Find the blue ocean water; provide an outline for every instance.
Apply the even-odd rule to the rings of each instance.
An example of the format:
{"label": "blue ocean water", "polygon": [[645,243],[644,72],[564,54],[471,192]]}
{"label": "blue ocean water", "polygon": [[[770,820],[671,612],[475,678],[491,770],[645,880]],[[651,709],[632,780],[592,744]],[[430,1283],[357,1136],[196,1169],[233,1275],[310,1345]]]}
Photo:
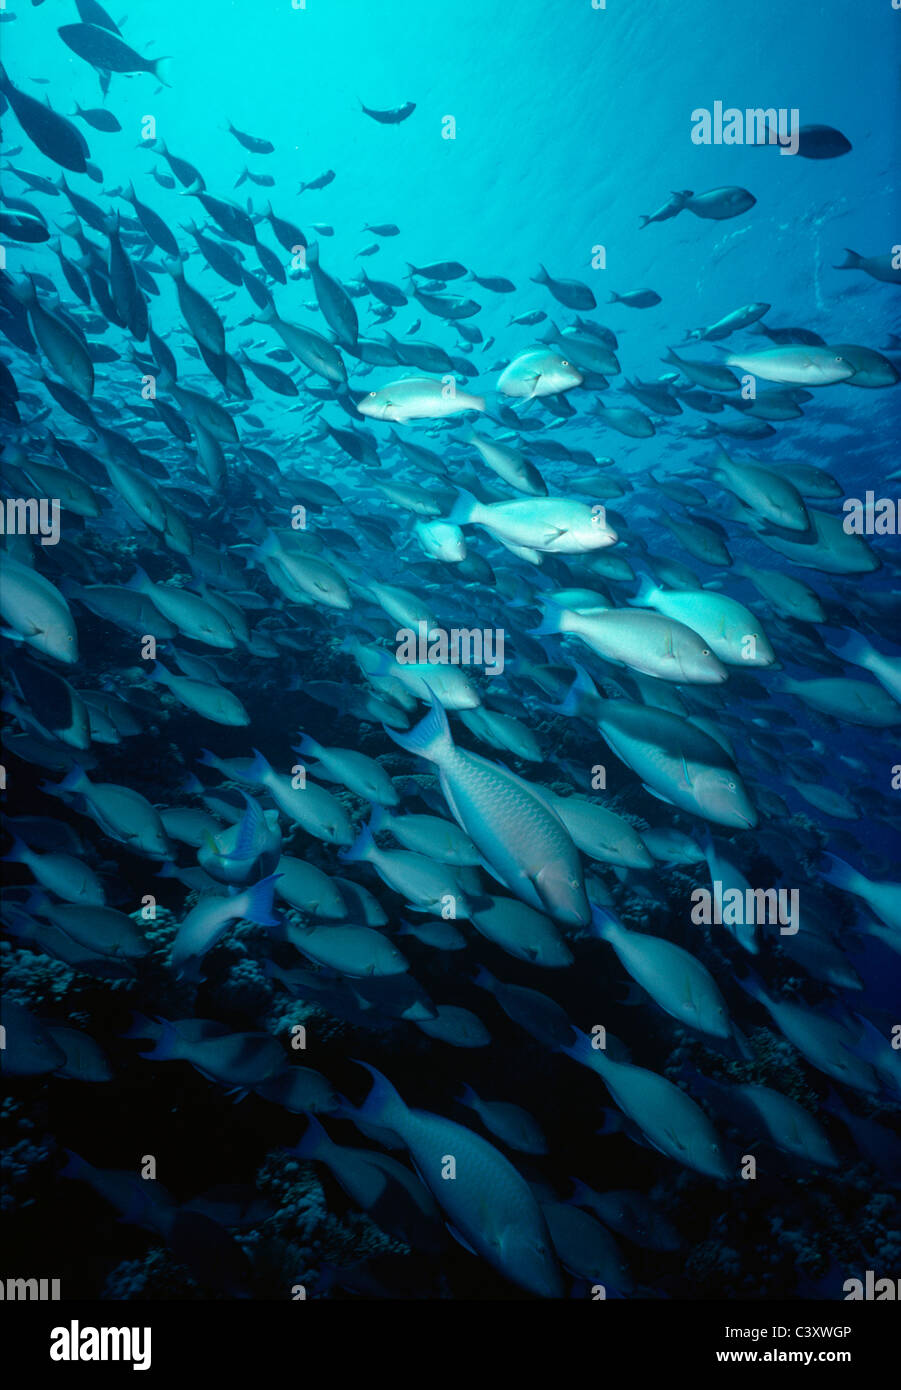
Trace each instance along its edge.
{"label": "blue ocean water", "polygon": [[[131,49],[166,68],[103,79],[59,37],[59,26],[86,20],[74,3],[17,4],[0,37],[7,80],[62,115],[103,106],[122,126],[110,135],[78,122],[100,177],[64,168],[38,149],[14,108],[3,113],[3,199],[29,203],[77,265],[93,261],[72,237],[77,210],[9,170],[66,182],[111,220],[103,231],[81,219],[101,288],[111,280],[107,232],[117,209],[155,332],[178,358],[179,380],[215,399],[236,421],[219,484],[194,464],[201,431],[159,375],[159,392],[186,428],[170,434],[140,393],[154,351],[121,324],[88,322],[103,306],[80,307],[48,242],[5,235],[4,325],[33,277],[39,302],[113,351],[95,362],[97,419],[158,462],[149,476],[202,540],[238,567],[241,583],[226,585],[258,636],[225,657],[202,641],[165,639],[162,660],[199,658],[245,705],[246,724],[219,727],[148,682],[133,635],[71,598],[81,655],[71,670],[38,651],[21,612],[11,612],[10,730],[39,738],[41,750],[13,744],[7,806],[17,834],[39,852],[70,852],[48,818],[74,830],[113,907],[132,914],[145,893],[158,894],[164,917],[135,976],[80,969],[35,930],[34,869],[10,865],[6,997],[49,1027],[76,1027],[101,1047],[107,1066],[31,1062],[13,1079],[7,1200],[18,1250],[38,1248],[87,1297],[284,1297],[299,1278],[314,1292],[502,1298],[540,1291],[583,1295],[594,1279],[639,1297],[841,1297],[842,1281],[867,1267],[898,1277],[897,1055],[888,1039],[899,996],[897,894],[881,913],[822,874],[821,851],[849,861],[879,883],[898,879],[897,723],[813,710],[781,679],[858,678],[891,701],[878,677],[832,655],[814,625],[781,618],[730,565],[704,565],[662,523],[705,519],[725,532],[730,559],[804,579],[828,607],[828,632],[861,631],[898,687],[898,536],[866,536],[873,563],[847,576],[786,561],[708,475],[717,444],[786,478],[793,463],[827,470],[840,492],[807,505],[840,516],[843,499],[897,494],[897,391],[846,383],[810,388],[799,414],[749,442],[717,429],[739,412],[662,414],[623,392],[625,381],[676,380],[666,349],[708,363],[773,346],[753,329],[686,347],[687,335],[745,304],[766,303],[765,325],[877,351],[898,380],[898,286],[840,266],[847,252],[886,257],[898,243],[898,15],[890,5],[650,4],[364,4],[133,1],[126,19],[111,15]],[[523,555],[467,524],[466,543],[493,568],[462,579],[415,548],[416,512],[376,491],[386,481],[432,491],[442,518],[476,474],[487,502],[523,497],[475,461],[455,418],[395,423],[394,432],[445,457],[446,477],[410,465],[385,421],[355,415],[354,401],[413,369],[362,363],[339,339],[347,389],[286,358],[254,295],[216,276],[184,228],[192,221],[243,257],[283,317],[335,340],[317,288],[261,218],[268,206],[318,244],[322,268],[353,290],[361,338],[429,340],[451,355],[459,387],[485,398],[486,414],[465,421],[525,452],[553,495],[578,495],[585,454],[614,459],[608,513],[627,530],[611,554],[678,561],[761,616],[781,669],[731,673],[726,693],[676,681],[686,712],[719,726],[756,797],[774,794],[755,829],[711,828],[753,887],[797,887],[815,920],[806,955],[744,954],[734,941],[689,926],[687,896],[710,878],[705,864],[642,871],[590,855],[600,900],[632,927],[696,953],[721,989],[742,1040],[731,1053],[672,1018],[659,999],[673,972],[625,1005],[631,975],[586,925],[546,918],[574,963],[549,970],[462,922],[464,948],[437,950],[399,933],[418,905],[334,843],[280,820],[286,850],[327,874],[369,887],[382,909],[373,924],[410,959],[411,977],[432,1004],[467,1009],[492,1035],[489,1045],[431,1036],[354,969],[313,962],[275,927],[236,927],[199,955],[199,979],[180,977],[171,957],[175,929],[211,882],[156,878],[158,867],[73,795],[53,798],[74,746],[29,705],[16,668],[37,670],[120,699],[143,726],[137,740],[90,738],[90,780],[130,787],[158,808],[198,806],[198,757],[249,759],[257,746],[284,776],[300,734],[372,756],[392,776],[405,812],[456,815],[433,783],[419,800],[407,779],[435,772],[383,732],[384,707],[345,703],[392,690],[367,680],[342,643],[353,638],[391,650],[396,625],[363,590],[370,579],[407,588],[442,621],[507,631],[507,677],[473,676],[483,698],[539,735],[539,760],[480,737],[452,712],[454,739],[537,789],[590,794],[589,769],[610,761],[608,806],[639,827],[675,827],[701,842],[710,823],[642,790],[643,774],[609,754],[592,718],[561,715],[562,694],[530,681],[526,667],[586,664],[602,693],[656,707],[648,687],[572,638],[534,637],[544,588],[598,587],[625,609],[632,584],[583,567],[580,553]],[[199,1018],[218,1036],[269,1033],[292,1061],[290,1027],[308,1027],[307,1064],[358,1104],[366,1092],[356,1056],[383,1070],[407,1102],[480,1134],[515,1172],[499,1171],[524,1204],[565,1205],[574,1172],[600,1192],[632,1191],[673,1221],[675,1247],[608,1205],[606,1232],[621,1241],[626,1278],[601,1236],[553,1240],[559,1285],[528,1279],[527,1265],[444,1239],[462,1220],[432,1195],[425,1237],[304,1153],[285,1159],[314,1107],[276,1102],[247,1058],[189,1056]],[[772,1086],[818,1119],[838,1157],[834,1170],[773,1146],[745,1210],[727,1184],[664,1152],[615,1091],[522,1029],[471,983],[477,968],[550,997],[581,1030],[604,1021],[640,1066],[688,1087],[723,1135],[729,1162],[767,1137],[697,1080]],[[125,584],[139,563],[154,581],[199,588],[189,557],[139,521],[104,468],[110,442],[49,394],[37,368],[60,380],[59,362],[8,334],[0,349],[21,394],[5,417],[7,496],[22,496],[23,452],[61,464],[49,433],[92,454],[101,515],[65,521],[58,548],[5,539],[8,553],[57,585]],[[533,279],[539,269],[588,286],[598,306],[582,317],[614,334],[621,375],[543,400],[499,396],[500,371],[574,312]],[[227,391],[200,357],[160,251],[133,220],[129,184],[176,235],[189,283],[217,307],[233,357],[241,347],[293,376],[298,400],[274,394],[247,372],[250,396]],[[691,113],[715,105],[785,108],[843,133],[852,149],[838,158],[785,157],[776,146],[695,145]],[[250,550],[308,500],[304,478],[329,484],[339,502],[312,507],[326,558],[353,592],[347,607],[300,597]],[[475,343],[413,299],[389,317],[359,283],[361,272],[410,292],[409,268],[449,261],[516,286],[499,294],[460,277],[433,289],[478,300]],[[849,1032],[871,1086],[842,1081],[738,983],[752,966],[770,992]],[[175,178],[172,185],[160,142],[200,171],[208,193],[246,210],[287,273],[283,285]],[[530,1112],[546,1132],[547,1155],[525,1154],[458,1103],[462,1085]],[[641,226],[677,190],[736,186],[754,194],[750,211],[720,222],[690,213]],[[330,1136],[424,1170],[422,1157],[356,1125],[343,1102],[321,1106]],[[109,1172],[130,1173],[146,1148],[160,1153],[162,1196],[137,1213]],[[504,878],[480,842],[475,890],[546,908],[548,901]],[[595,401],[653,418],[654,435],[637,439],[598,422]],[[202,771],[208,797],[227,784],[239,819],[241,787],[273,814],[271,787]],[[790,778],[849,797],[852,817],[832,817],[799,795]],[[319,433],[322,420],[376,444],[377,470]],[[333,783],[357,833],[371,811],[344,772]],[[700,486],[707,506],[686,509],[657,488],[662,478]],[[168,869],[195,872],[204,835],[163,858]],[[150,1019],[191,1020],[195,1031],[156,1039]],[[645,287],[661,298],[645,310],[609,300]],[[342,683],[341,708],[310,696],[318,681]],[[72,1220],[73,1178],[89,1184],[92,1205]],[[250,154],[228,130],[229,124],[276,147]],[[397,125],[366,116],[408,103],[416,110]],[[531,1241],[531,1208],[503,1227]],[[277,868],[262,852],[240,890]],[[402,728],[427,712],[422,692],[404,709]],[[829,975],[837,960],[857,975],[859,988]],[[307,970],[285,989],[271,971]]]}

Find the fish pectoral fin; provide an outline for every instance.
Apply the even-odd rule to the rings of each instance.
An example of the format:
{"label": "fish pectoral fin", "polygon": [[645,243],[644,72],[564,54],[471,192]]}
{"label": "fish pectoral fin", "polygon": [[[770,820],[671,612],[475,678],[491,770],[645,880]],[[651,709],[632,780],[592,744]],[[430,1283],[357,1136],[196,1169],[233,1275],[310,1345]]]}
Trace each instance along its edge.
{"label": "fish pectoral fin", "polygon": [[477,1253],[471,1245],[451,1223],[445,1223],[448,1231],[454,1239],[470,1253],[478,1257]]}
{"label": "fish pectoral fin", "polygon": [[665,1127],[663,1132],[674,1147],[681,1152],[686,1152],[685,1146],[677,1134],[669,1127]]}
{"label": "fish pectoral fin", "polygon": [[676,804],[672,799],[655,790],[646,783],[641,784],[645,791],[656,799],[670,806],[675,806]]}

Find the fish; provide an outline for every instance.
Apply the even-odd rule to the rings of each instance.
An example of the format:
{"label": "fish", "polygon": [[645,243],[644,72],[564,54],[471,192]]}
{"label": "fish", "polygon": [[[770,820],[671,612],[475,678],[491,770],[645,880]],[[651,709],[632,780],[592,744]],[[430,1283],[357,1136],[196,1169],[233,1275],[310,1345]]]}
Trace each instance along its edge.
{"label": "fish", "polygon": [[652,223],[666,221],[678,215],[685,207],[687,202],[693,195],[693,190],[683,190],[672,193],[669,199],[654,213],[650,215],[640,215],[638,228],[643,229]]}
{"label": "fish", "polygon": [[75,173],[87,173],[89,149],[79,130],[67,119],[23,92],[11,82],[4,68],[0,64],[0,91],[10,106],[23,130],[38,150],[53,162]]}
{"label": "fish", "polygon": [[[788,109],[799,164],[727,147],[704,153],[666,122],[677,74],[714,52],[690,27],[643,25],[637,67],[615,26],[604,28],[610,69],[625,66],[644,127],[625,145],[593,96],[562,108],[542,48],[483,13],[436,39],[426,20],[337,45],[313,22],[274,44],[259,25],[224,27],[207,54],[184,16],[169,15],[156,36],[86,0],[49,26],[22,0],[0,74],[6,130],[0,282],[0,605],[4,902],[1,1066],[13,1079],[7,1164],[21,1242],[54,1254],[39,1217],[65,1208],[84,1298],[336,1297],[658,1299],[840,1297],[844,1273],[883,1265],[896,1185],[894,997],[901,919],[898,727],[901,722],[897,465],[887,449],[901,359],[888,291],[897,278],[874,82],[849,114],[815,96],[843,30],[807,44],[806,121]],[[434,91],[385,110],[355,101],[391,44],[395,68],[440,58],[453,118]],[[650,190],[642,148],[672,183],[702,178],[686,159],[755,185]],[[556,26],[553,71],[565,86],[584,66],[579,27]],[[517,65],[491,90],[492,139],[468,91],[510,48]],[[760,81],[802,32],[785,13],[777,37],[759,25]],[[275,142],[255,115],[320,77]],[[154,1140],[134,1174],[119,1149],[151,1116]],[[739,19],[723,10],[721,42],[747,67]],[[741,111],[757,145],[784,121]],[[586,151],[603,128],[603,167],[586,178]],[[202,77],[202,115],[183,101],[188,74]],[[214,1134],[216,1183],[193,1172]],[[854,18],[861,53],[877,32],[864,12]],[[222,97],[238,71],[249,106]]]}
{"label": "fish", "polygon": [[800,126],[797,131],[797,152],[801,157],[815,160],[834,159],[851,152],[853,146],[846,136],[840,131],[833,127],[821,124],[810,124]]}
{"label": "fish", "polygon": [[145,72],[153,75],[166,86],[172,86],[172,59],[168,57],[149,59],[140,56],[115,32],[106,27],[91,23],[61,25],[57,32],[65,44],[75,53],[96,68],[104,72],[133,73]]}
{"label": "fish", "polygon": [[528,905],[558,920],[584,925],[589,920],[582,873],[576,850],[559,818],[537,798],[526,784],[495,764],[455,747],[443,706],[433,697],[431,710],[409,734],[388,730],[390,738],[402,748],[437,763],[444,796],[452,816],[492,866],[493,873]]}
{"label": "fish", "polygon": [[605,660],[626,665],[656,678],[684,682],[722,683],[728,675],[717,655],[705,643],[705,638],[683,622],[644,610],[613,609],[597,612],[577,612],[556,605],[546,611],[544,620],[532,635],[541,636],[550,633],[574,634]]}
{"label": "fish", "polygon": [[655,291],[648,289],[628,291],[624,294],[611,292],[609,302],[624,304],[629,307],[638,308],[645,308],[652,307],[661,302],[661,298]]}
{"label": "fish", "polygon": [[854,365],[839,352],[828,347],[801,347],[792,345],[768,349],[760,352],[744,353],[731,353],[726,359],[726,364],[740,369],[764,380],[785,384],[811,387],[832,385],[853,377],[855,373]]}
{"label": "fish", "polygon": [[[374,1083],[360,1112],[360,1121],[371,1121],[395,1132],[413,1158],[420,1176],[446,1214],[451,1233],[516,1284],[539,1297],[561,1297],[562,1281],[543,1214],[524,1179],[500,1151],[469,1129],[439,1115],[408,1108],[389,1081],[365,1062]],[[443,1155],[452,1152],[460,1169],[460,1180],[450,1184],[441,1180]]]}
{"label": "fish", "polygon": [[344,347],[351,348],[355,346],[359,331],[357,315],[352,302],[341,284],[326,272],[320,265],[318,242],[312,242],[306,246],[305,260],[312,278],[318,304],[325,318]]}
{"label": "fish", "polygon": [[581,385],[583,380],[582,374],[562,355],[547,348],[533,347],[517,355],[499,376],[498,387],[506,396],[532,398],[554,395]]}
{"label": "fish", "polygon": [[399,124],[408,119],[416,108],[416,103],[408,101],[399,107],[390,109],[376,109],[367,107],[361,102],[361,110],[377,122],[381,124]]}
{"label": "fish", "polygon": [[452,524],[482,526],[505,545],[519,550],[560,554],[576,554],[616,544],[618,535],[607,522],[603,509],[563,498],[541,497],[487,504],[482,503],[471,493],[460,488],[448,518]]}
{"label": "fish", "polygon": [[724,1180],[729,1176],[729,1170],[719,1137],[705,1112],[684,1092],[667,1079],[652,1071],[609,1056],[604,1048],[597,1048],[585,1033],[577,1033],[576,1042],[560,1047],[561,1052],[597,1072],[607,1087],[617,1106],[638,1128],[651,1145],[698,1172],[715,1179]]}
{"label": "fish", "polygon": [[236,128],[230,121],[227,129],[243,147],[252,153],[259,154],[269,154],[274,152],[275,147],[269,140],[251,135]]}
{"label": "fish", "polygon": [[357,410],[365,417],[401,423],[419,419],[440,419],[452,415],[469,411],[484,412],[485,398],[457,389],[453,379],[448,383],[425,377],[406,377],[370,391],[357,404]]}
{"label": "fish", "polygon": [[682,208],[705,220],[727,220],[740,215],[749,210],[756,204],[756,198],[747,190],[738,186],[727,186],[713,189],[701,194],[688,194],[682,203]]}
{"label": "fish", "polygon": [[279,921],[272,915],[273,889],[277,876],[270,875],[233,897],[209,896],[201,898],[179,925],[172,951],[172,965],[178,975],[187,977],[198,969],[198,964],[221,937],[232,921],[249,920],[263,926],[277,926]]}
{"label": "fish", "polygon": [[896,263],[897,258],[888,253],[869,257],[862,256],[849,248],[845,248],[845,259],[841,264],[833,268],[843,270],[860,270],[872,278],[884,283],[893,284],[901,284],[901,268]]}
{"label": "fish", "polygon": [[643,577],[636,596],[630,603],[653,608],[678,623],[687,626],[705,641],[716,658],[725,665],[766,667],[775,664],[776,656],[766,634],[752,612],[736,600],[722,594],[702,589],[684,589],[677,591],[664,591]]}
{"label": "fish", "polygon": [[66,665],[74,665],[79,659],[77,628],[67,601],[58,588],[36,570],[15,560],[7,552],[0,563],[0,614],[11,630],[19,634],[28,646]]}
{"label": "fish", "polygon": [[563,280],[552,277],[542,264],[531,279],[533,283],[546,286],[554,298],[566,307],[574,310],[589,311],[596,308],[596,299],[589,287],[578,281],[572,280]]}

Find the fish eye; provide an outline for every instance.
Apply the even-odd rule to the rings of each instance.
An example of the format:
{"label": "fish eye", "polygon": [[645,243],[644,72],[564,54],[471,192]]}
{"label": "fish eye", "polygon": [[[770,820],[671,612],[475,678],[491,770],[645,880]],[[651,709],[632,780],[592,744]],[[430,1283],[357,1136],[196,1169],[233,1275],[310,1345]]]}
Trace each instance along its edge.
{"label": "fish eye", "polygon": [[369,394],[370,398],[375,398],[377,392],[373,391],[372,390]]}
{"label": "fish eye", "polygon": [[736,788],[736,784],[733,780],[727,783],[727,789],[733,792]]}
{"label": "fish eye", "polygon": [[702,656],[706,657],[710,655],[710,650],[706,648],[702,650]]}

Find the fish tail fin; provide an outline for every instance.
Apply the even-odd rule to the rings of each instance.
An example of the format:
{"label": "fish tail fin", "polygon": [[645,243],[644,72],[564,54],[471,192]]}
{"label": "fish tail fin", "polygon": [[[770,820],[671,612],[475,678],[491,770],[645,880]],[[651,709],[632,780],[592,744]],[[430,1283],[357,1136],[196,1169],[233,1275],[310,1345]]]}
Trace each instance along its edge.
{"label": "fish tail fin", "polygon": [[650,221],[650,216],[641,214],[643,215],[639,215],[639,229],[644,229],[648,225]]}
{"label": "fish tail fin", "polygon": [[310,736],[302,733],[299,744],[295,745],[295,751],[302,756],[310,756],[315,757],[319,755],[321,751],[320,745]]}
{"label": "fish tail fin", "polygon": [[574,1041],[565,1043],[557,1042],[557,1050],[577,1061],[584,1061],[587,1055],[591,1053],[591,1041],[588,1036],[574,1025],[570,1025],[575,1037]]}
{"label": "fish tail fin", "polygon": [[233,187],[237,188],[247,181],[248,175],[248,170],[246,165]]}
{"label": "fish tail fin", "polygon": [[607,302],[611,304],[620,301],[620,296],[615,292],[611,291]]}
{"label": "fish tail fin", "polygon": [[472,493],[458,487],[457,496],[447,519],[452,523],[460,525],[466,524],[474,514],[477,508],[481,505],[476,497]]}
{"label": "fish tail fin", "polygon": [[76,1180],[86,1180],[91,1170],[90,1165],[79,1155],[70,1149],[63,1149],[66,1159],[66,1165],[59,1171],[59,1176]]}
{"label": "fish tail fin", "polygon": [[609,940],[614,928],[621,925],[615,915],[607,909],[593,902],[591,906],[591,919],[595,934],[602,940]]}
{"label": "fish tail fin", "polygon": [[595,1132],[597,1135],[606,1136],[623,1132],[625,1127],[624,1117],[617,1111],[610,1107],[604,1107],[602,1111],[602,1122]]}
{"label": "fish tail fin", "polygon": [[536,627],[529,630],[529,635],[536,637],[559,633],[564,630],[564,615],[566,610],[557,604],[552,604],[544,609],[540,624]]}
{"label": "fish tail fin", "polygon": [[456,1097],[457,1101],[461,1104],[471,1108],[478,1101],[478,1097],[472,1088],[468,1084],[463,1083],[460,1095]]}
{"label": "fish tail fin", "polygon": [[152,1039],[157,1036],[159,1025],[145,1015],[138,1011],[133,1011],[131,1022],[126,1030],[120,1033],[118,1037],[130,1039]]}
{"label": "fish tail fin", "polygon": [[314,1159],[320,1157],[331,1145],[331,1141],[323,1126],[314,1115],[310,1114],[307,1117],[307,1128],[299,1141],[291,1151],[294,1156],[299,1158]]}
{"label": "fish tail fin", "polygon": [[23,851],[27,853],[27,847],[22,839],[13,832],[13,837],[12,844],[8,853],[0,857],[0,862],[14,862],[18,863],[23,862],[22,855]]}
{"label": "fish tail fin", "polygon": [[860,633],[848,630],[839,641],[831,644],[832,651],[846,661],[859,666],[866,666],[866,660],[874,651],[871,643]]}
{"label": "fish tail fin", "polygon": [[476,986],[490,991],[497,982],[495,977],[485,967],[480,965],[477,968],[475,973],[472,978],[472,983]]}
{"label": "fish tail fin", "polygon": [[546,269],[543,264],[539,263],[538,271],[535,276],[529,277],[533,283],[543,284],[547,284],[550,278]]}
{"label": "fish tail fin", "polygon": [[585,1201],[593,1196],[592,1190],[580,1178],[570,1177],[570,1180],[573,1185],[573,1191],[571,1196],[568,1200],[570,1205],[582,1205]]}
{"label": "fish tail fin", "polygon": [[147,574],[140,566],[136,566],[135,571],[130,580],[126,583],[125,587],[129,589],[145,592],[151,586],[152,582]]}
{"label": "fish tail fin", "polygon": [[766,1007],[769,1001],[761,979],[754,971],[749,968],[742,974],[736,974],[735,979],[739,986],[752,998]]}
{"label": "fish tail fin", "polygon": [[555,712],[566,715],[572,715],[578,712],[580,696],[589,695],[597,697],[598,693],[593,680],[585,668],[576,663],[572,663],[576,674],[573,682],[563,700],[557,706],[550,706]]}
{"label": "fish tail fin", "polygon": [[246,905],[244,915],[246,919],[260,926],[273,927],[281,925],[279,918],[274,915],[273,906],[274,885],[281,875],[273,873],[250,887],[246,893]]}
{"label": "fish tail fin", "polygon": [[373,852],[377,849],[369,824],[363,824],[360,829],[357,837],[351,845],[340,852],[339,857],[343,862],[353,862],[371,860]]}
{"label": "fish tail fin", "polygon": [[372,1066],[358,1059],[352,1059],[369,1072],[373,1079],[373,1086],[358,1112],[362,1118],[385,1124],[390,1128],[392,1119],[402,1116],[406,1111],[406,1106],[396,1089],[386,1077]]}
{"label": "fish tail fin", "polygon": [[439,764],[453,749],[454,745],[446,713],[440,702],[433,694],[431,709],[411,730],[402,733],[383,726],[393,741],[408,752]]}
{"label": "fish tail fin", "polygon": [[648,574],[638,574],[639,586],[635,595],[626,601],[633,606],[648,607],[652,606],[653,597],[657,591],[657,586]]}
{"label": "fish tail fin", "polygon": [[87,782],[87,776],[84,767],[77,761],[54,790],[58,792],[78,791],[82,789]]}
{"label": "fish tail fin", "polygon": [[388,811],[382,803],[372,802],[369,823],[370,829],[374,835],[382,831],[386,831],[390,829],[390,819]]}
{"label": "fish tail fin", "polygon": [[163,85],[171,88],[173,85],[173,59],[169,56],[163,56],[153,61],[151,65],[152,72]]}
{"label": "fish tail fin", "polygon": [[845,259],[841,264],[834,267],[836,269],[853,269],[858,268],[861,262],[862,258],[860,254],[849,248],[844,248],[845,254]]}
{"label": "fish tail fin", "polygon": [[160,1031],[156,1038],[154,1046],[150,1052],[145,1052],[140,1054],[144,1059],[155,1060],[171,1060],[176,1054],[176,1049],[178,1038],[178,1033],[173,1023],[165,1020],[160,1020]]}
{"label": "fish tail fin", "polygon": [[271,770],[270,765],[264,755],[257,749],[253,749],[254,757],[252,762],[244,774],[247,781],[253,785],[262,786],[264,779]]}
{"label": "fish tail fin", "polygon": [[823,856],[822,878],[831,885],[847,891],[856,892],[861,880],[861,874],[845,861],[831,854]]}
{"label": "fish tail fin", "polygon": [[319,266],[319,245],[317,240],[309,243],[306,248],[305,259],[308,268]]}

